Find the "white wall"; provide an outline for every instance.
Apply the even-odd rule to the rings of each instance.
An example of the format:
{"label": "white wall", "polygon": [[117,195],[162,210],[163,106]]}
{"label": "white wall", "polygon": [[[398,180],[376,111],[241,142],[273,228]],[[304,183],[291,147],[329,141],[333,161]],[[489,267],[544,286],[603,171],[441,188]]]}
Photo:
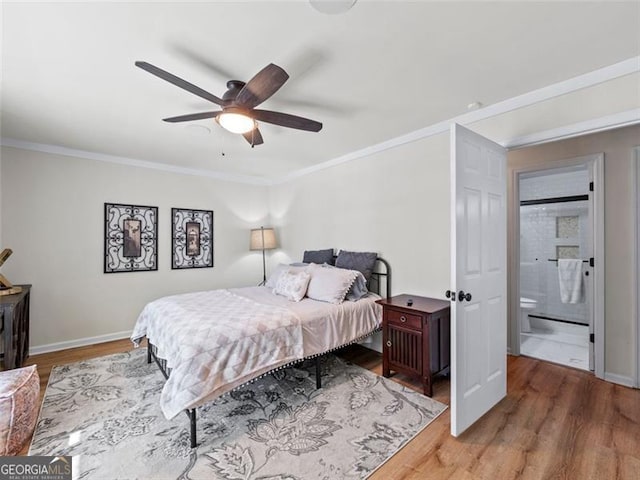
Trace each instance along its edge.
{"label": "white wall", "polygon": [[636,223],[635,228],[635,259],[636,269],[634,290],[636,298],[635,306],[636,332],[637,343],[636,344],[636,387],[640,388],[640,145],[635,148],[635,193],[636,199],[635,206],[636,210],[635,215],[635,219]]}
{"label": "white wall", "polygon": [[304,249],[330,248],[361,251],[374,251],[390,262],[393,274],[392,294],[407,293],[442,298],[449,283],[449,155],[448,134],[441,134],[328,169],[273,187],[271,191],[271,208],[272,220],[282,233],[282,248],[295,260],[301,260]]}
{"label": "white wall", "polygon": [[[33,285],[31,300],[31,349],[62,342],[61,348],[79,339],[104,336],[130,331],[142,307],[149,301],[167,294],[230,286],[257,284],[262,276],[261,254],[249,251],[249,229],[268,222],[267,187],[244,185],[158,171],[2,147],[1,208],[3,228],[0,244],[12,248],[15,252],[3,268],[3,273],[14,283],[28,283]],[[158,272],[103,274],[104,202],[159,206]],[[171,270],[171,236],[170,211],[172,207],[214,210],[214,268],[186,270]]]}

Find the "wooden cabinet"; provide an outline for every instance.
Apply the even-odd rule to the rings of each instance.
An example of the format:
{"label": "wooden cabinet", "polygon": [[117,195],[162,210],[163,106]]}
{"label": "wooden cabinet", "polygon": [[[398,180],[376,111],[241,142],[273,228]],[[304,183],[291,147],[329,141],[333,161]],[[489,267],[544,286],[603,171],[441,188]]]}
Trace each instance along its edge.
{"label": "wooden cabinet", "polygon": [[23,290],[19,293],[11,295],[0,296],[0,322],[2,334],[3,356],[3,368],[6,370],[21,367],[29,354],[29,319],[30,285],[20,285]]}
{"label": "wooden cabinet", "polygon": [[393,297],[376,301],[383,306],[383,377],[389,377],[393,371],[419,377],[422,381],[425,395],[432,396],[433,392],[432,385],[434,376],[449,373],[450,353],[450,305],[447,301],[411,295],[399,295]]}

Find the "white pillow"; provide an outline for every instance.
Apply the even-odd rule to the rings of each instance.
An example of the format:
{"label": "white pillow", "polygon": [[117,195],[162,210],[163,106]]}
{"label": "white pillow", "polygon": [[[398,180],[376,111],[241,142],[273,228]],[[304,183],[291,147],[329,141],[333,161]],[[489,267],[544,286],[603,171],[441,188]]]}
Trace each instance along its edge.
{"label": "white pillow", "polygon": [[285,270],[280,273],[277,281],[276,286],[273,290],[274,295],[275,294],[281,295],[292,301],[299,302],[305,295],[310,281],[311,275],[305,271]]}
{"label": "white pillow", "polygon": [[346,295],[356,278],[356,271],[333,268],[326,268],[312,263],[307,269],[311,276],[307,291],[307,296],[312,299],[337,304],[341,304],[344,300]]}
{"label": "white pillow", "polygon": [[[345,296],[345,301],[352,301],[354,302],[367,295],[368,293],[367,284],[366,280],[364,276],[360,271],[356,270],[346,269],[341,270],[349,270],[353,272],[356,276],[355,280]],[[324,268],[328,268],[335,269],[340,268],[324,263],[326,264],[320,265]]]}
{"label": "white pillow", "polygon": [[266,281],[265,286],[273,290],[276,286],[278,279],[282,272],[287,271],[304,271],[307,267],[306,265],[302,266],[297,266],[280,263],[273,271]]}

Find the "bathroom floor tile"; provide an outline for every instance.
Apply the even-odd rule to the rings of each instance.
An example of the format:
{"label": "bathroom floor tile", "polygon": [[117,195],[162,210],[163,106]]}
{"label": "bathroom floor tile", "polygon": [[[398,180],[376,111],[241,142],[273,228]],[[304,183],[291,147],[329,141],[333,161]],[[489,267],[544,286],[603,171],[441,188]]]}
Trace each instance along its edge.
{"label": "bathroom floor tile", "polygon": [[533,333],[521,333],[521,354],[536,358],[585,370],[589,370],[589,361],[588,338],[583,341],[579,341],[574,335],[569,338],[565,335],[554,333],[546,334],[534,331]]}

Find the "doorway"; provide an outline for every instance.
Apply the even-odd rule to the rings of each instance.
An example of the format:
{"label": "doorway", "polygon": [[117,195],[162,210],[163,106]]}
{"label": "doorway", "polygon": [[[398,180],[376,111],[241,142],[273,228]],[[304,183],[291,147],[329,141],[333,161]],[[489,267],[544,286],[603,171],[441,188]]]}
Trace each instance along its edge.
{"label": "doorway", "polygon": [[512,352],[593,372],[602,378],[604,362],[604,260],[603,155],[598,154],[538,165],[514,171],[512,179],[514,236],[511,241],[514,248],[512,304],[511,326]]}
{"label": "doorway", "polygon": [[519,332],[520,354],[585,370],[594,370],[593,349],[590,342],[590,334],[593,330],[591,266],[594,226],[589,188],[591,184],[591,165],[587,162],[575,166],[527,172],[519,175],[520,257],[520,328]]}

